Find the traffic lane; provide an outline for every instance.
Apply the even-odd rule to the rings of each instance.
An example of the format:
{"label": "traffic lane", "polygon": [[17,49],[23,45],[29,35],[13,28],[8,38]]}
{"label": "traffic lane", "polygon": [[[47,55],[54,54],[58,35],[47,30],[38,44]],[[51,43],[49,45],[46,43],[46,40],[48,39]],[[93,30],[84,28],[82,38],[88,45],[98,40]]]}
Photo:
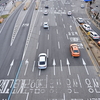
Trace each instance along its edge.
{"label": "traffic lane", "polygon": [[[9,51],[5,51],[4,54],[2,53],[3,57],[2,58],[4,57],[3,62],[2,63],[4,63],[4,64],[2,64],[2,66],[4,68],[3,66],[7,66],[7,65],[10,65],[13,60],[13,59],[16,59],[11,57],[11,59],[9,59],[9,57],[12,55],[10,52],[14,52],[16,48],[17,43],[14,47],[13,49],[9,47]],[[21,29],[22,30],[20,33],[20,34],[22,36],[23,39],[21,39],[22,41],[24,40],[25,43],[25,41],[23,35],[26,33],[26,34],[28,34],[29,26],[23,26],[23,24],[22,24],[22,27],[21,28],[23,28]],[[33,13],[33,11],[29,12],[28,13],[26,17],[25,20],[24,20],[25,22],[22,23],[25,23],[28,22],[28,25],[31,22],[32,13]],[[9,59],[9,61],[7,63],[4,63],[7,59]],[[9,70],[10,70],[11,66],[10,67],[9,70],[5,70],[8,71],[9,74]],[[30,13],[30,17],[28,16],[29,14]],[[11,49],[13,50],[14,49],[14,51],[11,51]],[[6,60],[5,60],[5,57],[6,57]],[[2,74],[2,76],[5,74]],[[26,37],[25,37],[26,40]],[[3,49],[6,50],[6,49]],[[26,20],[28,20],[26,21]],[[10,60],[12,60],[10,61]],[[7,64],[5,65],[5,64]],[[20,67],[18,66],[18,67]],[[1,69],[3,69],[1,68]],[[15,69],[15,70],[17,70]],[[29,18],[29,19],[28,19]],[[26,28],[27,27],[27,28]],[[28,29],[27,28],[28,28]],[[25,35],[26,36],[26,35]],[[16,40],[15,40],[16,41]],[[22,42],[23,43],[23,42]],[[19,47],[18,47],[19,48]],[[14,49],[15,48],[15,49]],[[22,56],[22,55],[21,56]],[[8,57],[8,58],[7,58]],[[8,75],[8,74],[7,74]],[[13,75],[12,76],[13,76]]]}
{"label": "traffic lane", "polygon": [[[0,40],[0,48],[1,46],[0,51],[0,60],[1,58],[0,63],[0,67],[1,67],[4,60],[6,56],[8,51],[9,51],[10,45],[10,43],[11,39],[10,41],[11,37],[15,23],[16,20],[20,11],[20,10],[16,13],[16,17],[14,14],[10,17],[9,18],[6,23],[1,33]],[[12,20],[13,19],[15,20]],[[12,22],[12,23],[11,24],[11,22]]]}

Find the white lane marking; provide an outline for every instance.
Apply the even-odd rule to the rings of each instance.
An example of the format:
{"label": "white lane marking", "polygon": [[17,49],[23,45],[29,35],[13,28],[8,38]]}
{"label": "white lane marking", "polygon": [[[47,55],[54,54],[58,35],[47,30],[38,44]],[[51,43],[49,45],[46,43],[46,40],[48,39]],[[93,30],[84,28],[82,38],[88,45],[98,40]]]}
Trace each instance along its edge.
{"label": "white lane marking", "polygon": [[57,26],[57,23],[55,21],[55,26]]}
{"label": "white lane marking", "polygon": [[65,24],[63,24],[64,29],[65,28]]}
{"label": "white lane marking", "polygon": [[48,41],[49,39],[49,33],[48,35]]}
{"label": "white lane marking", "polygon": [[61,71],[63,71],[62,64],[62,60],[60,60]]}
{"label": "white lane marking", "polygon": [[56,29],[57,35],[58,33],[58,29]]}
{"label": "white lane marking", "polygon": [[69,39],[67,33],[66,35],[67,39]]}
{"label": "white lane marking", "polygon": [[11,69],[14,63],[14,59],[13,59],[10,65],[9,72],[8,70],[7,76],[9,76]]}
{"label": "white lane marking", "polygon": [[63,93],[63,100],[67,100],[65,98],[65,93]]}
{"label": "white lane marking", "polygon": [[41,74],[41,70],[39,68],[39,77]]}
{"label": "white lane marking", "polygon": [[33,64],[32,72],[34,72],[35,64],[35,60]]}
{"label": "white lane marking", "polygon": [[24,76],[25,76],[27,71],[29,62],[28,59],[25,61],[26,68],[25,69]]}
{"label": "white lane marking", "polygon": [[54,58],[53,60],[53,64],[54,70],[54,76],[55,74],[55,67],[56,63]]}
{"label": "white lane marking", "polygon": [[49,18],[48,21],[49,23]]}
{"label": "white lane marking", "polygon": [[29,95],[29,91],[27,94],[26,100],[28,100]]}
{"label": "white lane marking", "polygon": [[38,44],[37,42],[37,46],[36,49],[38,49],[39,42]]}
{"label": "white lane marking", "polygon": [[69,76],[70,74],[71,76],[70,65],[69,67],[70,64],[68,59],[66,59],[66,63],[68,67]]}
{"label": "white lane marking", "polygon": [[60,50],[60,44],[58,40],[58,47]]}
{"label": "white lane marking", "polygon": [[62,20],[63,22],[63,17]]}
{"label": "white lane marking", "polygon": [[30,42],[30,40],[33,30],[34,26],[36,22],[37,16],[39,11],[37,11],[35,19],[34,18],[34,12],[33,15],[30,26],[27,38],[25,45],[25,46],[22,59],[23,60],[27,50],[29,42]]}
{"label": "white lane marking", "polygon": [[89,75],[88,68],[87,70],[86,63],[82,57],[82,61],[86,71],[87,75]]}
{"label": "white lane marking", "polygon": [[49,49],[47,49],[47,57],[49,57]]}
{"label": "white lane marking", "polygon": [[42,31],[39,31],[39,36],[41,32]]}
{"label": "white lane marking", "polygon": [[77,75],[79,82],[81,89],[82,87],[79,75],[77,73]]}
{"label": "white lane marking", "polygon": [[70,24],[70,29],[72,32],[72,26]]}
{"label": "white lane marking", "polygon": [[43,19],[43,16],[42,17]]}

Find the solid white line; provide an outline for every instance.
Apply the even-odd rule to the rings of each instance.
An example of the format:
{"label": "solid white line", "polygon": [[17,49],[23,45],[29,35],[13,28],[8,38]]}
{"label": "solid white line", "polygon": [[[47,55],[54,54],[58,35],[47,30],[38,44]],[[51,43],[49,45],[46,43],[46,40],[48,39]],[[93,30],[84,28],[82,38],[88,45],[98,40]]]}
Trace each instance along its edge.
{"label": "solid white line", "polygon": [[39,77],[41,74],[41,70],[39,70]]}
{"label": "solid white line", "polygon": [[47,49],[47,55],[49,58],[49,49]]}
{"label": "solid white line", "polygon": [[39,42],[38,44],[37,42],[37,46],[36,49],[38,49]]}
{"label": "solid white line", "polygon": [[81,89],[82,87],[79,75],[77,73],[77,75],[79,82]]}
{"label": "solid white line", "polygon": [[55,74],[55,64],[54,66],[54,76]]}
{"label": "solid white line", "polygon": [[48,35],[48,41],[49,39],[49,33]]}
{"label": "solid white line", "polygon": [[58,29],[56,29],[57,35],[58,33]]}
{"label": "solid white line", "polygon": [[61,71],[63,71],[62,64],[62,60],[60,60]]}
{"label": "solid white line", "polygon": [[58,47],[60,50],[60,43],[58,41]]}
{"label": "solid white line", "polygon": [[65,29],[65,24],[63,24],[63,25]]}
{"label": "solid white line", "polygon": [[63,93],[63,100],[67,100],[65,98],[65,93]]}
{"label": "solid white line", "polygon": [[24,74],[25,77],[27,71],[28,65],[29,64],[26,64],[26,68]]}
{"label": "solid white line", "polygon": [[67,39],[69,39],[67,33],[66,35]]}
{"label": "solid white line", "polygon": [[28,100],[29,95],[29,91],[27,94],[26,100]]}
{"label": "solid white line", "polygon": [[70,66],[68,65],[69,76],[70,74],[71,76]]}
{"label": "solid white line", "polygon": [[84,66],[87,74],[88,76],[89,74],[88,70],[86,66]]}
{"label": "solid white line", "polygon": [[11,65],[7,74],[7,76],[9,76],[12,66]]}
{"label": "solid white line", "polygon": [[40,32],[39,30],[39,36],[40,34],[41,30]]}
{"label": "solid white line", "polygon": [[35,62],[35,60],[33,64],[32,72],[34,72]]}

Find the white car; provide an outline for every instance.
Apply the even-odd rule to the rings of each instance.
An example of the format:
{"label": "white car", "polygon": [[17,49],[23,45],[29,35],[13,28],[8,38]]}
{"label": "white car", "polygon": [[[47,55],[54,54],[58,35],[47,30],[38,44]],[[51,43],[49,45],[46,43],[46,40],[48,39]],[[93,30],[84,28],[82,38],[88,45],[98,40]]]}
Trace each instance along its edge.
{"label": "white car", "polygon": [[81,4],[81,7],[82,9],[85,8],[84,4]]}
{"label": "white car", "polygon": [[46,9],[44,12],[44,15],[48,15],[48,11]]}
{"label": "white car", "polygon": [[48,22],[44,22],[43,25],[44,29],[48,29],[49,27]]}
{"label": "white car", "polygon": [[84,30],[88,32],[88,31],[92,31],[92,27],[91,29],[90,25],[86,24],[82,24],[82,26],[84,29]]}
{"label": "white car", "polygon": [[79,18],[75,19],[79,22],[77,23],[84,24],[85,22],[83,18],[81,18],[77,17]]}
{"label": "white car", "polygon": [[72,15],[72,12],[70,11],[68,11],[67,15],[70,16]]}
{"label": "white car", "polygon": [[47,57],[46,53],[40,53],[38,57],[39,58],[38,61],[38,69],[46,69],[47,67]]}
{"label": "white car", "polygon": [[88,31],[90,32],[90,36],[94,39],[99,39],[100,37],[97,33],[93,31]]}

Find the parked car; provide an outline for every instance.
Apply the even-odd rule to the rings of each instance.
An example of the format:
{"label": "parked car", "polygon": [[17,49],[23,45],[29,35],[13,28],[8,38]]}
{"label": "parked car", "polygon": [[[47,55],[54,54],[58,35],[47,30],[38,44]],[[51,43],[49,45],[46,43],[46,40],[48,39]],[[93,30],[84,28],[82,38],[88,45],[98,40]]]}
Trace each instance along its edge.
{"label": "parked car", "polygon": [[92,31],[92,27],[91,29],[90,25],[86,24],[82,24],[83,29],[88,32],[88,31]]}
{"label": "parked car", "polygon": [[83,18],[79,18],[79,17],[76,19],[79,24],[85,24],[85,22]]}
{"label": "parked car", "polygon": [[68,16],[71,16],[72,14],[71,10],[70,12],[69,10],[67,13]]}
{"label": "parked car", "polygon": [[0,18],[0,23],[1,23],[5,20],[3,18]]}
{"label": "parked car", "polygon": [[49,27],[48,22],[44,22],[43,24],[43,28],[46,29],[50,28]]}
{"label": "parked car", "polygon": [[75,57],[79,57],[80,56],[80,52],[77,44],[70,44],[70,51],[72,56]]}
{"label": "parked car", "polygon": [[46,69],[47,67],[47,57],[46,53],[40,53],[38,57],[38,69]]}
{"label": "parked car", "polygon": [[97,33],[93,31],[89,31],[90,33],[90,37],[92,37],[92,39],[99,39],[100,37]]}

